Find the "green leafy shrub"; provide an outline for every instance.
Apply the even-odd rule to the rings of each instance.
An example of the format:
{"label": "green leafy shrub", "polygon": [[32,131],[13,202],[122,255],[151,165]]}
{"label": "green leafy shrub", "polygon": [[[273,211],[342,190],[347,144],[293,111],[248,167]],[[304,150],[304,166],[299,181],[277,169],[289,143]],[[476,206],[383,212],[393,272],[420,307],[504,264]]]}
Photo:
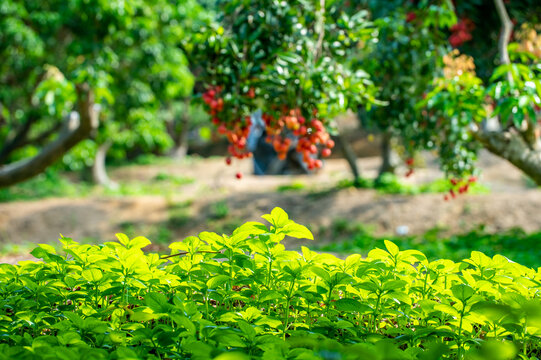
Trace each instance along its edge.
{"label": "green leafy shrub", "polygon": [[513,262],[500,255],[490,258],[474,250],[470,258],[458,263],[448,260],[428,261],[421,252],[413,250],[401,251],[391,242],[385,242],[386,250],[373,249],[365,259],[356,254],[342,260],[328,254],[318,254],[303,246],[302,252],[288,251],[280,243],[286,236],[313,239],[309,229],[291,221],[283,210],[276,208],[264,217],[271,225],[251,221],[236,229],[231,236],[203,232],[171,245],[171,255],[162,257],[141,251],[151,242],[143,237],[131,238],[117,234],[119,242],[109,242],[99,246],[80,245],[68,238],[61,238],[65,255],[57,254],[49,245],[41,245],[32,252],[41,262],[25,261],[18,265],[0,264],[0,358],[13,359],[158,359],[256,358],[271,359],[402,359],[475,358],[508,359],[541,357],[541,273]]}

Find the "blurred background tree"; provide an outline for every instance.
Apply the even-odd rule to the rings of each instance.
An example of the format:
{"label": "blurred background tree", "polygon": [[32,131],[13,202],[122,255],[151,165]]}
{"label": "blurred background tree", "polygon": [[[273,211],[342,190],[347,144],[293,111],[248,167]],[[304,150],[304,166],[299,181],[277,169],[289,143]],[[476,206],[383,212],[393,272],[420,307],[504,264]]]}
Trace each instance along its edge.
{"label": "blurred background tree", "polygon": [[[45,4],[38,1],[20,1],[6,0],[0,7],[0,56],[3,60],[0,66],[0,145],[0,165],[0,186],[6,186],[26,179],[39,173],[62,157],[68,168],[75,170],[94,165],[94,179],[108,184],[104,170],[104,159],[108,149],[113,158],[122,158],[138,152],[163,152],[174,146],[174,141],[166,130],[166,120],[178,115],[172,112],[173,104],[189,96],[193,85],[193,77],[189,70],[180,43],[195,23],[206,16],[201,7],[194,1],[171,2],[167,1],[50,1]],[[173,136],[180,129],[172,127]]]}

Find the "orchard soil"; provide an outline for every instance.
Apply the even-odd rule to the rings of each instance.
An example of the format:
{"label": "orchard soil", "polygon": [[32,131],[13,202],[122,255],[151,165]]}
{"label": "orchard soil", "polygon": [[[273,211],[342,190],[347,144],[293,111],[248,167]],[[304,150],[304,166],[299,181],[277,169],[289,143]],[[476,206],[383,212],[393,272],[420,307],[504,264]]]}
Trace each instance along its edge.
{"label": "orchard soil", "polygon": [[[346,161],[342,159],[326,160],[323,170],[313,176],[272,176],[258,177],[251,175],[252,160],[235,161],[227,167],[223,158],[195,158],[168,165],[129,166],[111,170],[109,175],[119,183],[132,181],[151,182],[157,175],[165,173],[194,179],[193,183],[182,186],[177,193],[160,196],[135,196],[131,197],[89,196],[78,198],[51,198],[42,200],[0,203],[0,244],[4,250],[0,262],[13,262],[30,258],[25,249],[37,243],[55,243],[60,233],[79,241],[97,242],[112,241],[116,232],[127,232],[129,236],[145,235],[154,243],[163,243],[153,250],[167,251],[167,241],[176,241],[204,230],[226,232],[245,221],[258,220],[258,215],[269,212],[275,205],[284,208],[296,222],[307,225],[314,233],[316,240],[321,243],[334,241],[325,229],[334,221],[339,220],[371,225],[376,234],[383,235],[406,229],[409,234],[420,234],[436,226],[445,227],[447,234],[464,232],[483,223],[490,232],[519,227],[527,231],[540,230],[541,191],[531,187],[517,169],[485,152],[480,159],[482,171],[480,182],[491,189],[490,194],[476,195],[470,194],[457,196],[453,201],[443,201],[443,194],[397,195],[383,195],[374,190],[335,187],[339,181],[350,177]],[[425,168],[417,169],[412,177],[402,179],[408,183],[426,183],[442,176],[433,160],[427,160]],[[368,178],[375,177],[379,163],[378,156],[358,159],[363,175]],[[300,242],[288,242],[289,247],[297,247]],[[239,181],[235,176],[238,171],[244,175]],[[406,168],[397,170],[400,175],[406,172]]]}

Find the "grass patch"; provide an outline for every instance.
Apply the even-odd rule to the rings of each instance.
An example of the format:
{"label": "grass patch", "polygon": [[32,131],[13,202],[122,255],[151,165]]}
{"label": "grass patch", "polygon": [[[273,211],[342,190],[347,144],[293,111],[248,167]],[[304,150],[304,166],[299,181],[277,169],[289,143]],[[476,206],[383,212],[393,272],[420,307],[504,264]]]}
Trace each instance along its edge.
{"label": "grass patch", "polygon": [[190,200],[181,202],[170,204],[168,209],[169,211],[169,218],[166,226],[170,229],[173,229],[185,226],[191,219],[191,215],[190,208],[193,202]]}
{"label": "grass patch", "polygon": [[[337,188],[341,189],[353,187],[368,189],[375,189],[378,193],[385,194],[390,194],[413,195],[425,193],[447,193],[451,187],[449,181],[446,179],[438,179],[429,183],[417,185],[404,183],[399,177],[393,174],[387,173],[374,180],[363,178],[358,179],[357,184],[352,180],[347,179],[339,181]],[[486,194],[490,193],[490,189],[486,186],[477,182],[470,184],[468,194]]]}
{"label": "grass patch", "polygon": [[215,203],[211,205],[210,212],[210,216],[215,219],[223,219],[227,217],[229,215],[230,211],[229,207],[226,202],[222,200]]}
{"label": "grass patch", "polygon": [[5,202],[27,200],[34,200],[52,197],[66,197],[70,198],[79,197],[84,197],[92,195],[109,197],[154,195],[161,196],[171,196],[179,192],[179,187],[192,183],[196,180],[190,177],[176,176],[161,172],[149,182],[135,181],[120,183],[118,187],[114,189],[102,188],[83,181],[74,181],[64,174],[54,170],[47,170],[47,171],[29,180],[4,189],[0,189],[0,202]]}
{"label": "grass patch", "polygon": [[303,184],[305,183],[298,181],[296,181],[290,184],[281,185],[277,187],[277,191],[279,192],[298,191],[303,190],[306,188],[306,184]]}
{"label": "grass patch", "polygon": [[153,179],[154,182],[163,183],[171,183],[169,184],[180,186],[189,184],[194,183],[195,179],[189,177],[177,176],[162,172],[159,172]]}
{"label": "grass patch", "polygon": [[6,188],[0,189],[0,202],[40,199],[50,197],[81,197],[90,194],[92,187],[90,184],[82,182],[74,182],[63,176],[58,171],[50,170],[46,170],[45,172],[27,181]]}

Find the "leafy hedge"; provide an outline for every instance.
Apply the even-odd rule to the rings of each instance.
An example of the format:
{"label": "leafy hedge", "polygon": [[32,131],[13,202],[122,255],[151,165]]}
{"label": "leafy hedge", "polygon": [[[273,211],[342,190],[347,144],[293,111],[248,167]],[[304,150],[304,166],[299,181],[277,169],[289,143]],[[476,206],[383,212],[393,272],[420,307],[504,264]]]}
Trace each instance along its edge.
{"label": "leafy hedge", "polygon": [[288,251],[280,243],[286,236],[312,239],[308,229],[291,221],[283,210],[276,208],[264,217],[271,225],[254,222],[245,223],[229,236],[208,232],[171,244],[172,254],[164,257],[141,251],[151,242],[142,236],[130,240],[123,234],[117,234],[119,242],[109,242],[102,245],[80,245],[68,238],[61,238],[65,255],[58,255],[50,245],[40,245],[31,253],[44,261],[23,261],[18,265],[0,264],[0,359],[209,359],[241,359],[245,358],[280,359],[525,359],[541,357],[541,272],[517,264],[500,255],[490,258],[479,252],[472,252],[471,257],[459,263],[448,260],[427,261],[421,252],[413,250],[401,251],[391,242],[386,242],[386,250],[374,249],[364,258],[356,254],[342,260],[328,254],[318,254],[303,246],[302,252]]}

